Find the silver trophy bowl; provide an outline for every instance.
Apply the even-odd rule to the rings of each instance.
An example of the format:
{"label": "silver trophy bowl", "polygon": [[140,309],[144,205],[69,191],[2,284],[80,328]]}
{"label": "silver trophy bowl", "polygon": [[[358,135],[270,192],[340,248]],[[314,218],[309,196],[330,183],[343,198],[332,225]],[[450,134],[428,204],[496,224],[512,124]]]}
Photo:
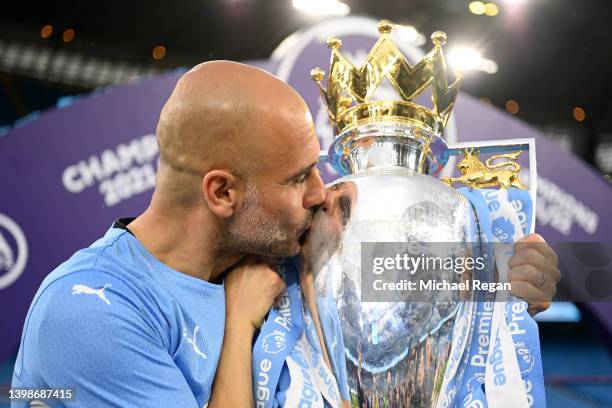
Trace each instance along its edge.
{"label": "silver trophy bowl", "polygon": [[[417,293],[398,293],[394,299],[378,298],[362,286],[362,243],[411,243],[417,252],[431,254],[443,248],[446,256],[464,256],[472,254],[480,236],[475,213],[469,202],[459,193],[428,174],[441,168],[446,161],[446,146],[443,139],[418,127],[400,123],[375,123],[342,132],[330,149],[330,158],[335,168],[346,175],[330,184],[325,206],[315,214],[312,227],[303,251],[300,281],[307,324],[315,325],[325,360],[332,370],[342,394],[352,407],[436,407],[451,347],[452,336],[458,309],[461,304],[471,304],[471,292],[443,291],[421,291]],[[444,270],[426,271],[433,279],[460,282],[468,278],[469,273],[459,274]],[[461,369],[452,375],[462,376]]]}

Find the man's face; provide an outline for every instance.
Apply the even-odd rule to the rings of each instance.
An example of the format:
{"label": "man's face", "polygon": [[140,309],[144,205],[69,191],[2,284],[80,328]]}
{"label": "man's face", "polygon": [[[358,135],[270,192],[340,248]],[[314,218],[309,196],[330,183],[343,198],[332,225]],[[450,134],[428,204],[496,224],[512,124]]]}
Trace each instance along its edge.
{"label": "man's face", "polygon": [[242,252],[271,257],[284,257],[296,255],[300,251],[304,234],[310,226],[315,208],[324,201],[325,195],[324,184],[316,167],[319,155],[319,144],[311,124],[294,130],[283,139],[285,143],[267,146],[263,154],[261,170],[246,182],[246,190],[242,204],[231,221],[229,228],[230,239]]}

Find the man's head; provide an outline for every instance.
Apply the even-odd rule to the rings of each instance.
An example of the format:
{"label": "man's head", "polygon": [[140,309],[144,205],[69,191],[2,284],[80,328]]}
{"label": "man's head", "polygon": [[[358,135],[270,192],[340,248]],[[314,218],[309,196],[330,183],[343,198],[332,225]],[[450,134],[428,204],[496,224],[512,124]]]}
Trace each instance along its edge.
{"label": "man's head", "polygon": [[[300,248],[299,240],[310,224],[314,210],[324,199],[324,186],[315,166],[318,160],[319,146],[311,116],[305,103],[295,90],[275,77],[257,68],[229,61],[215,61],[198,65],[180,79],[162,111],[157,130],[160,153],[160,164],[154,201],[158,206],[205,213],[207,222],[213,223],[220,251],[271,256],[288,256],[296,254]],[[203,231],[210,226],[202,226]]]}

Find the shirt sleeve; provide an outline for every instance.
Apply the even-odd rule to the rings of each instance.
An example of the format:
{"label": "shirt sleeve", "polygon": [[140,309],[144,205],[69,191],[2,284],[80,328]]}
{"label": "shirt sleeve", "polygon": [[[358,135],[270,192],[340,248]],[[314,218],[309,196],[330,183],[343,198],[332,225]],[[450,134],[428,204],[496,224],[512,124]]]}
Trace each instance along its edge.
{"label": "shirt sleeve", "polygon": [[164,407],[172,406],[197,408],[198,404],[183,375],[176,365],[166,346],[167,342],[151,322],[150,315],[139,301],[139,292],[114,276],[93,271],[70,274],[50,284],[35,301],[27,320],[18,360],[19,372],[15,371],[14,380],[21,376],[34,383],[29,386],[72,387],[75,391],[75,401],[65,403],[66,407]]}

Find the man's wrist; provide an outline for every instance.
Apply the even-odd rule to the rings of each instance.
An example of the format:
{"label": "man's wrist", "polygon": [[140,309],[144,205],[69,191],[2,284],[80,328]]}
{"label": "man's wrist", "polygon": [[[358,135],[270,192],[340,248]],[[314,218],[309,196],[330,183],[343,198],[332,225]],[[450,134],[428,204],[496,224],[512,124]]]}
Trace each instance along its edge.
{"label": "man's wrist", "polygon": [[228,318],[226,320],[225,329],[226,333],[229,332],[252,336],[255,332],[256,328],[252,321],[246,319]]}

